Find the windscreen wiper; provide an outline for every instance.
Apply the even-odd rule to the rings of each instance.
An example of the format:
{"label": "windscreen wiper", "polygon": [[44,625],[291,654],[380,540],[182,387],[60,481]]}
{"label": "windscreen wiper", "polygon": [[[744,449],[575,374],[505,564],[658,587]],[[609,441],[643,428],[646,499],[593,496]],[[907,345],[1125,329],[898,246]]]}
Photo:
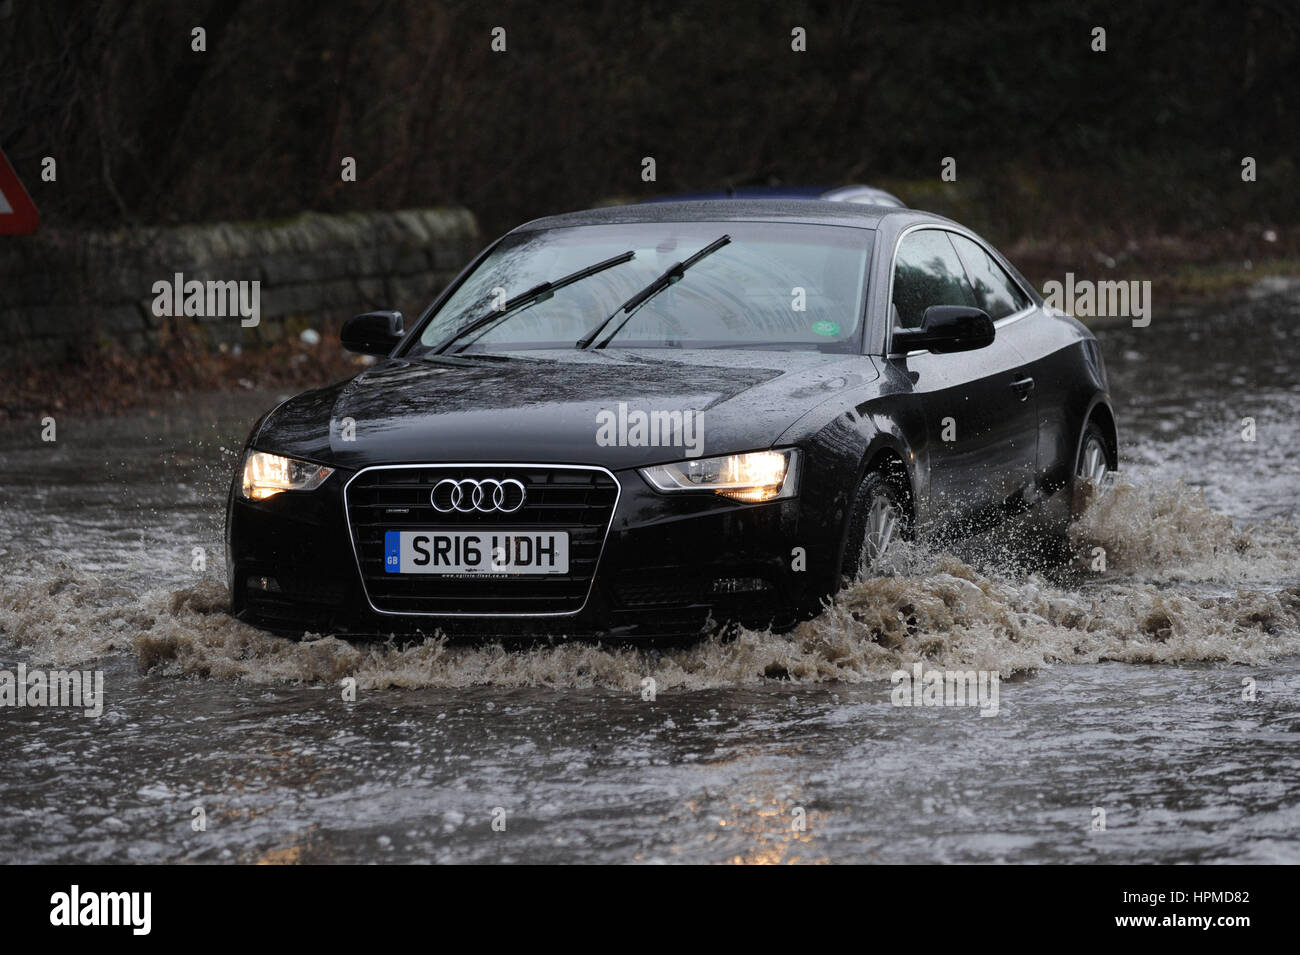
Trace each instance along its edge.
{"label": "windscreen wiper", "polygon": [[[501,308],[480,317],[461,328],[433,349],[433,354],[441,354],[457,341],[505,317],[523,306],[543,301],[553,296],[556,291],[600,272],[631,260],[635,257],[635,252],[630,250],[621,254],[569,274],[559,279],[541,283],[507,300]],[[470,342],[463,347],[469,347]]]}
{"label": "windscreen wiper", "polygon": [[631,318],[633,313],[658,293],[681,279],[686,271],[703,259],[732,241],[730,236],[725,234],[720,237],[685,260],[676,263],[625,302],[609,316],[597,325],[586,335],[575,343],[576,348],[583,349],[590,347],[606,326],[622,312],[625,316],[597,347],[604,348],[612,338],[616,336]]}

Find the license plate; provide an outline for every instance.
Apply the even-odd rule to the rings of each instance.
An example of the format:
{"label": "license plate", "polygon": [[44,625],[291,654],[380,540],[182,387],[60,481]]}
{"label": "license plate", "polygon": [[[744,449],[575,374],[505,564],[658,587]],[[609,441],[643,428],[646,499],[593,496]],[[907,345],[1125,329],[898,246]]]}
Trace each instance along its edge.
{"label": "license plate", "polygon": [[486,532],[386,531],[385,536],[385,572],[397,574],[467,575],[568,574],[568,534],[564,532],[547,533],[501,530]]}

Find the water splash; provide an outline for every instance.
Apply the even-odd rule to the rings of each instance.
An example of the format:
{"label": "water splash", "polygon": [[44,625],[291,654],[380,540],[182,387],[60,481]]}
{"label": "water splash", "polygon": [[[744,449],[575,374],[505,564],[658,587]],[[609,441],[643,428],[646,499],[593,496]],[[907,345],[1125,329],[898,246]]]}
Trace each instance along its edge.
{"label": "water splash", "polygon": [[353,676],[360,687],[503,686],[637,689],[651,676],[659,690],[701,689],[787,680],[802,683],[878,680],[922,658],[935,667],[994,670],[1006,677],[1057,664],[1101,662],[1166,663],[1209,661],[1251,664],[1300,653],[1300,533],[1284,522],[1242,528],[1206,507],[1200,492],[1176,483],[1145,486],[1123,484],[1090,503],[1074,527],[1075,545],[1085,554],[1103,546],[1109,565],[1106,573],[1075,572],[1060,578],[964,561],[951,553],[909,544],[894,552],[883,574],[853,583],[819,616],[786,634],[744,631],[731,639],[710,638],[690,647],[658,651],[566,641],[520,649],[429,639],[417,644],[353,644],[326,634],[295,641],[273,636],[230,618],[225,584],[207,577],[187,587],[139,591],[110,575],[88,575],[65,563],[44,566],[0,584],[0,635],[43,664],[71,666],[116,653],[133,655],[141,670],[176,676],[267,683],[331,683]]}

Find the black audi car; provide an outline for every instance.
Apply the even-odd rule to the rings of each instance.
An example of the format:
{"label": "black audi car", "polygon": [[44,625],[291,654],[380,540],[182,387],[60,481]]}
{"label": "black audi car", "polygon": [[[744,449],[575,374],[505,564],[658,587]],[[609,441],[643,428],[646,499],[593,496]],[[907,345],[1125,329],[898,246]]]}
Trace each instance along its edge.
{"label": "black audi car", "polygon": [[781,628],[817,611],[847,578],[869,572],[894,539],[984,529],[1013,513],[1048,537],[1063,535],[1081,479],[1101,484],[1116,464],[1116,427],[1098,343],[1081,323],[1052,309],[1000,254],[967,228],[935,215],[904,209],[818,202],[728,200],[615,207],[545,218],[520,226],[483,250],[407,330],[395,311],[356,316],[343,329],[344,346],[382,359],[352,379],[297,395],[268,412],[253,428],[233,481],[227,516],[228,569],[234,615],[279,632],[591,635],[632,638],[699,633],[729,621]]}

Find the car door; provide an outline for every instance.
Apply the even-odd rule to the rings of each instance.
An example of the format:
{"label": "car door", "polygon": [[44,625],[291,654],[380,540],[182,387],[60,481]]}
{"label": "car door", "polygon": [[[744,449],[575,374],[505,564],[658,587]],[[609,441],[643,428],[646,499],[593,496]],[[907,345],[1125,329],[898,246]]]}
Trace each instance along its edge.
{"label": "car door", "polygon": [[997,255],[966,236],[953,235],[953,241],[973,280],[992,289],[992,301],[1011,304],[1017,310],[1004,319],[1000,331],[1022,356],[1027,374],[1034,378],[1039,434],[1035,483],[1044,497],[1066,486],[1073,472],[1083,418],[1095,393],[1106,388],[1101,372],[1101,356],[1094,342],[1080,333],[1073,320],[1063,321],[1047,313],[1024,291],[1023,278],[997,260]]}
{"label": "car door", "polygon": [[[938,522],[964,524],[980,522],[1017,502],[1033,482],[1038,427],[1031,383],[1026,385],[1022,356],[999,331],[992,344],[979,349],[946,354],[919,351],[888,358],[911,380],[913,392],[924,408],[930,475],[930,511]],[[980,306],[984,300],[973,287],[948,231],[940,228],[920,228],[905,233],[898,244],[893,267],[891,303],[896,328],[919,328],[926,309],[934,305]]]}
{"label": "car door", "polygon": [[[1014,276],[991,250],[977,238],[953,232],[950,237],[962,260],[980,305],[995,321],[999,338],[1020,356],[1019,381],[1028,381],[1026,404],[1032,403],[1037,434],[1035,441],[1034,487],[1042,486],[1051,467],[1045,467],[1045,460],[1054,463],[1060,459],[1062,451],[1063,418],[1067,404],[1063,390],[1070,377],[1068,368],[1053,351],[1060,344],[1050,335],[1043,335],[1042,311],[1022,286],[1022,280]],[[1072,462],[1073,445],[1069,449]]]}

